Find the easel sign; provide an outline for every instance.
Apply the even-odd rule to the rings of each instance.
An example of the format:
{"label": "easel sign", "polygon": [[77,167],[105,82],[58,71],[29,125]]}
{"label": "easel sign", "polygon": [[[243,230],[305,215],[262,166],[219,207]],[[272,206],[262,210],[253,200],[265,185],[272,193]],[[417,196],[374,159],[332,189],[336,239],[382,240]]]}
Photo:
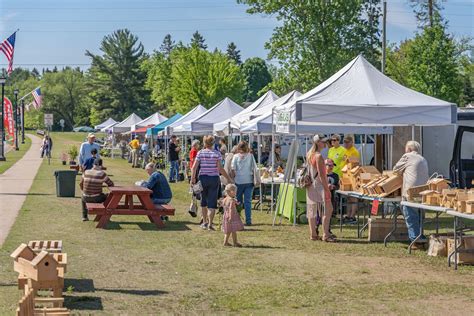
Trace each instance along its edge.
{"label": "easel sign", "polygon": [[286,134],[290,133],[290,129],[291,111],[287,110],[282,110],[284,111],[279,111],[274,113],[275,117],[274,119],[275,125],[275,131],[278,133],[282,133]]}
{"label": "easel sign", "polygon": [[373,200],[371,211],[371,215],[376,216],[378,213],[379,204],[379,200],[375,199],[376,200]]}

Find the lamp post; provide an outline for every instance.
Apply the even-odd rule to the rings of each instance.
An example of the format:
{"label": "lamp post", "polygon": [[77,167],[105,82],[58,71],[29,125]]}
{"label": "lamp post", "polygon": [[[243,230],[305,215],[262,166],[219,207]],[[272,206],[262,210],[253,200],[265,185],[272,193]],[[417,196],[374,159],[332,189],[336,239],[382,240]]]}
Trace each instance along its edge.
{"label": "lamp post", "polygon": [[0,79],[0,83],[2,87],[1,107],[1,111],[2,117],[0,121],[0,130],[1,134],[0,149],[0,161],[5,161],[4,148],[5,137],[4,128],[4,88],[6,80],[5,76],[1,76]]}
{"label": "lamp post", "polygon": [[25,144],[25,128],[24,119],[25,121],[24,113],[25,107],[24,103],[24,99],[21,99],[21,122],[22,140],[21,144]]}
{"label": "lamp post", "polygon": [[18,89],[16,89],[14,90],[15,102],[15,107],[14,111],[15,117],[14,115],[15,125],[15,150],[17,151],[19,150],[18,141],[18,93],[19,93]]}

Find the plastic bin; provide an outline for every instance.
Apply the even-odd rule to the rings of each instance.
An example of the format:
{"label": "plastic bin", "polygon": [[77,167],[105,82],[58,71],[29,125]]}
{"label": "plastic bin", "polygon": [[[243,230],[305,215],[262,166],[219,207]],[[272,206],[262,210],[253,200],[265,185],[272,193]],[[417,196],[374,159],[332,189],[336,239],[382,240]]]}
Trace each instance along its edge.
{"label": "plastic bin", "polygon": [[77,171],[73,170],[58,170],[54,172],[56,180],[56,191],[57,197],[75,197],[75,191],[76,177]]}

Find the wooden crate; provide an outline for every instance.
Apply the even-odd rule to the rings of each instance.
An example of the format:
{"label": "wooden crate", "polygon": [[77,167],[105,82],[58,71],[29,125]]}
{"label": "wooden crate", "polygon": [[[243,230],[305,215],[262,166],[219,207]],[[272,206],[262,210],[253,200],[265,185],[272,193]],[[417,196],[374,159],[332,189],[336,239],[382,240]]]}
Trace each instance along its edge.
{"label": "wooden crate", "polygon": [[[393,228],[393,219],[372,218],[368,218],[368,241],[374,242],[377,241],[384,241],[384,239],[390,232]],[[397,219],[397,228],[393,234],[390,240],[399,241],[408,241],[408,234],[406,224],[404,219]]]}
{"label": "wooden crate", "polygon": [[437,206],[441,205],[440,204],[441,196],[437,191],[431,190],[428,190],[420,192],[420,194],[422,197],[422,204]]}
{"label": "wooden crate", "polygon": [[382,191],[379,193],[387,195],[401,188],[403,180],[402,177],[396,175],[392,175],[377,185],[381,189],[378,191]]}
{"label": "wooden crate", "polygon": [[421,185],[412,187],[407,190],[408,200],[408,201],[413,202],[421,202],[422,198],[420,194],[420,193],[424,191],[429,190],[429,185],[425,184],[426,185]]}
{"label": "wooden crate", "polygon": [[[462,238],[462,244],[460,248],[462,250],[468,250],[473,251],[472,253],[458,253],[458,263],[465,264],[474,264],[474,241],[474,236],[466,236]],[[448,254],[452,254],[451,253],[454,249],[454,238],[450,238],[447,242],[448,248]],[[454,261],[454,257],[453,255],[451,259],[453,263]],[[460,238],[459,240],[458,238],[458,246],[459,244]]]}
{"label": "wooden crate", "polygon": [[30,241],[29,240],[28,245],[34,252],[38,253],[44,250],[50,253],[61,253],[62,251],[62,240],[33,240],[35,241]]}

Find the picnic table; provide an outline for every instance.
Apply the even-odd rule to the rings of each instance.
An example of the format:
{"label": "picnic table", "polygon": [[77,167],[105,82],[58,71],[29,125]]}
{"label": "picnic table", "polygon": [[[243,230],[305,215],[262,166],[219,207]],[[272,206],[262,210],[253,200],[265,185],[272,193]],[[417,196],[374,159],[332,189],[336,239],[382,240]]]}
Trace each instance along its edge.
{"label": "picnic table", "polygon": [[[105,202],[103,203],[86,203],[89,214],[96,215],[94,221],[98,222],[96,228],[101,228],[105,229],[112,215],[142,215],[147,216],[149,220],[157,226],[157,228],[163,228],[165,225],[160,216],[173,216],[175,211],[173,207],[167,204],[163,205],[155,205],[151,199],[151,195],[152,191],[146,188],[138,186],[116,186],[114,187],[108,187],[110,192]],[[134,197],[138,198],[139,203],[135,204],[134,201]]]}

